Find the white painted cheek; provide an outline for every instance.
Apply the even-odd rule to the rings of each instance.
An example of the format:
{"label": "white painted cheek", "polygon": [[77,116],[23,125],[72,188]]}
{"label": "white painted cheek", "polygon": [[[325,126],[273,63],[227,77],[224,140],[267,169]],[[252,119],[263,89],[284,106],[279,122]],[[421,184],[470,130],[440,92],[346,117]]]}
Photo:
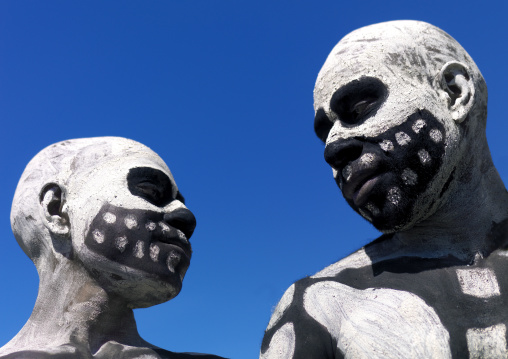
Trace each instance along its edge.
{"label": "white painted cheek", "polygon": [[293,323],[287,323],[279,329],[274,335],[271,340],[268,348],[265,353],[260,355],[260,359],[292,359],[294,355],[295,347],[295,333]]}

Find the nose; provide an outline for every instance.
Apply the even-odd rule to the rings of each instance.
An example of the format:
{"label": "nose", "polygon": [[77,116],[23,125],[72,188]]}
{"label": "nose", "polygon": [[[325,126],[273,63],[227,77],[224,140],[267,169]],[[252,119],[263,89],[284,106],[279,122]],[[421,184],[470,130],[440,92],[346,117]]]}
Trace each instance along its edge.
{"label": "nose", "polygon": [[347,164],[357,159],[361,156],[363,150],[363,146],[362,142],[356,139],[353,138],[349,139],[341,140],[333,142],[326,145],[324,153],[324,157],[327,163],[333,168],[339,171],[344,168]]}
{"label": "nose", "polygon": [[188,240],[192,235],[196,226],[196,221],[195,217],[189,209],[183,208],[179,208],[169,213],[164,214],[164,221],[169,225],[181,231],[185,234],[185,235]]}

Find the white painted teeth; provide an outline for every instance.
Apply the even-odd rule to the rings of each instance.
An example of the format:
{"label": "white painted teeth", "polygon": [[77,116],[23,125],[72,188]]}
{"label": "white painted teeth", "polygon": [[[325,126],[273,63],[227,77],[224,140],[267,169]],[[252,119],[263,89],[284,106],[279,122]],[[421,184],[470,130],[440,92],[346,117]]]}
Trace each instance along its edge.
{"label": "white painted teeth", "polygon": [[342,171],[342,175],[345,181],[347,182],[350,178],[352,173],[352,168],[349,164],[345,166]]}
{"label": "white painted teeth", "polygon": [[418,151],[418,155],[421,163],[424,165],[428,164],[431,162],[431,158],[429,154],[425,149],[422,149]]}
{"label": "white painted teeth", "polygon": [[156,262],[158,261],[158,257],[160,252],[160,248],[156,245],[152,243],[150,246],[150,257],[152,260],[152,261]]}
{"label": "white painted teeth", "polygon": [[104,212],[103,219],[104,221],[110,224],[112,224],[116,222],[116,215],[112,214],[114,213],[107,212],[105,214]]}
{"label": "white painted teeth", "polygon": [[188,244],[189,242],[185,235],[182,231],[178,230],[177,229],[178,237],[183,243]]}
{"label": "white painted teeth", "polygon": [[402,131],[397,133],[396,132],[395,137],[397,142],[400,146],[404,146],[408,144],[411,140],[410,136],[405,133],[405,132]]}
{"label": "white painted teeth", "polygon": [[393,141],[387,140],[385,139],[379,144],[383,151],[387,152],[392,151],[394,150],[394,146],[392,142]]}
{"label": "white painted teeth", "polygon": [[124,236],[120,236],[122,237],[117,237],[115,240],[115,247],[122,253],[124,252],[128,243],[128,241],[126,237]]}
{"label": "white painted teeth", "polygon": [[174,273],[176,268],[179,263],[181,259],[181,254],[176,251],[171,251],[168,256],[166,263],[168,268],[170,271],[170,272]]}
{"label": "white painted teeth", "polygon": [[134,256],[137,258],[142,258],[144,255],[144,242],[140,241],[137,241],[137,242],[134,249]]}
{"label": "white painted teeth", "polygon": [[398,187],[392,187],[388,192],[387,198],[389,202],[393,203],[392,204],[397,206],[402,198],[400,190]]}
{"label": "white painted teeth", "polygon": [[104,242],[105,238],[104,233],[101,231],[97,229],[94,229],[92,233],[95,241],[100,244]]}
{"label": "white painted teeth", "polygon": [[415,185],[417,183],[418,177],[416,173],[410,169],[409,168],[405,168],[407,169],[404,169],[401,176],[404,183],[405,184],[411,186]]}
{"label": "white painted teeth", "polygon": [[155,230],[157,225],[156,224],[155,222],[150,221],[146,223],[145,228],[149,231],[153,231]]}
{"label": "white painted teeth", "polygon": [[432,129],[430,132],[430,138],[436,143],[438,143],[442,141],[443,137],[442,133],[437,129]]}
{"label": "white painted teeth", "polygon": [[422,129],[426,126],[426,122],[422,119],[419,119],[413,124],[412,129],[415,133],[419,133],[421,129]]}
{"label": "white painted teeth", "polygon": [[136,227],[138,224],[136,219],[137,218],[130,214],[126,216],[124,220],[124,223],[128,229],[132,229]]}

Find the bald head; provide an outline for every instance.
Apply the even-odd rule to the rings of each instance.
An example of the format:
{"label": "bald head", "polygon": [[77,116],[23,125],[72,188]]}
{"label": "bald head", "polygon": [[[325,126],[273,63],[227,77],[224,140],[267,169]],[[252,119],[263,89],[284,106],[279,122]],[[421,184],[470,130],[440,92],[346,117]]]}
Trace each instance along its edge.
{"label": "bald head", "polygon": [[395,81],[392,74],[397,73],[397,85],[403,84],[410,87],[414,87],[418,84],[427,84],[434,87],[438,75],[445,64],[449,62],[459,62],[465,65],[476,87],[476,101],[486,104],[487,98],[487,92],[484,80],[478,68],[472,59],[459,43],[444,31],[428,23],[417,21],[393,21],[367,26],[356,30],[345,36],[332,50],[319,73],[314,92],[315,110],[322,108],[330,115],[329,109],[324,104],[338,88],[337,76],[346,81],[351,81],[360,76],[372,76],[391,83]]}
{"label": "bald head", "polygon": [[47,147],[38,153],[28,164],[19,181],[14,197],[11,212],[11,226],[18,243],[29,257],[34,261],[51,247],[49,241],[43,239],[49,234],[41,215],[41,204],[47,191],[53,189],[63,198],[59,205],[64,205],[69,197],[78,196],[84,184],[83,182],[90,173],[108,166],[108,163],[117,161],[122,158],[131,157],[149,157],[167,169],[163,161],[151,150],[142,144],[132,140],[118,137],[97,137],[68,140],[56,143]]}

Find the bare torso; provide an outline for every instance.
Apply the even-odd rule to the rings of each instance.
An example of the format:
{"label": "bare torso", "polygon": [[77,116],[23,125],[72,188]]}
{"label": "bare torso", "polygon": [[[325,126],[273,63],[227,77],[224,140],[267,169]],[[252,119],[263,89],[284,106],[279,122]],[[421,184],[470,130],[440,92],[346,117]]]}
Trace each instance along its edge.
{"label": "bare torso", "polygon": [[427,258],[404,256],[391,259],[370,260],[378,256],[383,241],[390,241],[389,237],[385,236],[346,258],[330,266],[313,276],[298,281],[287,291],[276,310],[266,332],[262,348],[262,358],[468,358],[498,358],[507,356],[506,329],[508,322],[508,279],[504,274],[508,265],[508,251],[501,249],[495,250],[486,258],[479,258],[468,264],[450,257],[442,258]]}

